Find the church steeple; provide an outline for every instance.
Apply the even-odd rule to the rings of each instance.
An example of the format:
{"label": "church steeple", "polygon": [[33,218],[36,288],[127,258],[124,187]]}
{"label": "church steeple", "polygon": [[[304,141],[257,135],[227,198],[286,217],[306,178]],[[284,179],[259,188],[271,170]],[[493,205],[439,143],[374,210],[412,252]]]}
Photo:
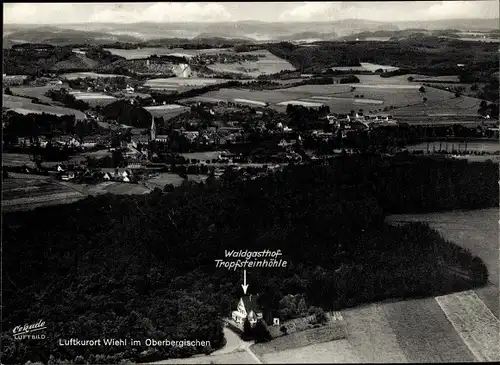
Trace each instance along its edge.
{"label": "church steeple", "polygon": [[155,141],[156,137],[156,128],[154,118],[154,116],[152,116],[152,122],[150,132],[150,139],[151,141]]}

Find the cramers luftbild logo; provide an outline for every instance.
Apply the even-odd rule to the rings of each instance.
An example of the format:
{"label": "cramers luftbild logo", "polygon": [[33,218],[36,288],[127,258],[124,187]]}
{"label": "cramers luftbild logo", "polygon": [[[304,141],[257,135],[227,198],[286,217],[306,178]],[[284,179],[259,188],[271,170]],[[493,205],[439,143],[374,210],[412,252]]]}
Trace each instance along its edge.
{"label": "cramers luftbild logo", "polygon": [[47,328],[43,320],[39,320],[39,321],[33,324],[25,324],[22,326],[16,326],[12,331],[15,339],[45,339],[46,337],[44,331]]}

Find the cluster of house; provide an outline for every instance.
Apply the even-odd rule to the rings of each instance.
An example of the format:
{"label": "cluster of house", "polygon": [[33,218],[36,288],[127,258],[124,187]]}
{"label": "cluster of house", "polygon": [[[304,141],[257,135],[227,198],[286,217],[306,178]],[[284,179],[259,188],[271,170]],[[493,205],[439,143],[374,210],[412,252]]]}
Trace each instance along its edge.
{"label": "cluster of house", "polygon": [[[49,142],[53,144],[58,146],[62,146],[74,148],[78,148],[87,149],[94,148],[100,144],[105,146],[108,140],[102,136],[86,136],[81,139],[70,135],[61,135],[49,139],[45,136],[39,136],[38,140],[39,146],[43,148],[47,147]],[[32,142],[31,137],[18,137],[17,142],[17,146],[22,147],[27,147],[31,146]]]}

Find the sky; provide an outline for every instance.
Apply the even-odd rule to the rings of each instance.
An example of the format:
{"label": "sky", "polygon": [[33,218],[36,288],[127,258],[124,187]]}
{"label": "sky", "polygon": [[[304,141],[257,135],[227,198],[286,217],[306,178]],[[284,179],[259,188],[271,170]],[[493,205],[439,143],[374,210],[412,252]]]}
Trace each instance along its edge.
{"label": "sky", "polygon": [[344,19],[361,19],[379,21],[433,20],[471,18],[499,18],[499,0],[491,1],[415,1],[393,2],[252,2],[188,2],[100,3],[3,3],[4,24],[35,24],[98,23],[170,22],[226,22],[248,20],[274,22],[334,21]]}

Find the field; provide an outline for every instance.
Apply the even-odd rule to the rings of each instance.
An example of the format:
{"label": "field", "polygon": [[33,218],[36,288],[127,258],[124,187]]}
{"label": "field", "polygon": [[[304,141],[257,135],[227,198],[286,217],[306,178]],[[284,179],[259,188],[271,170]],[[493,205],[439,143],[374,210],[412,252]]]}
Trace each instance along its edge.
{"label": "field", "polygon": [[276,364],[293,363],[291,364],[310,363],[356,363],[360,362],[348,341],[346,340],[338,340],[308,346],[275,352],[271,352],[261,356],[264,363]]}
{"label": "field", "polygon": [[220,151],[214,151],[212,152],[199,152],[185,153],[181,154],[184,158],[189,159],[196,159],[201,161],[210,160],[216,159],[219,158],[222,152]]}
{"label": "field", "polygon": [[70,94],[74,96],[77,100],[81,100],[87,103],[91,106],[101,105],[102,106],[112,103],[117,99],[112,96],[97,92],[89,92],[75,91],[71,91]]}
{"label": "field", "polygon": [[63,87],[67,87],[67,85],[55,85],[53,86],[27,87],[28,86],[22,87],[12,87],[11,90],[13,94],[18,95],[22,97],[33,97],[37,98],[42,101],[47,103],[54,104],[54,102],[49,97],[45,96],[45,93],[52,89],[57,90]]}
{"label": "field", "polygon": [[332,70],[345,71],[353,70],[356,71],[371,71],[373,72],[379,69],[383,69],[385,71],[392,71],[397,70],[400,68],[391,66],[374,64],[372,63],[366,63],[360,62],[361,66],[353,66],[339,67],[335,67],[331,68]]}
{"label": "field", "polygon": [[235,352],[217,355],[199,356],[192,357],[184,359],[172,359],[155,362],[153,364],[259,364],[247,351],[238,351],[240,352]]}
{"label": "field", "polygon": [[472,291],[455,294],[435,298],[438,303],[457,332],[477,359],[482,362],[496,361],[500,361],[500,322],[477,295]]}
{"label": "field", "polygon": [[483,151],[492,153],[500,150],[500,143],[492,141],[485,141],[483,142],[468,142],[467,145],[463,142],[437,142],[421,143],[416,145],[408,146],[407,150],[413,151],[418,150],[422,150],[426,151],[428,146],[429,151],[437,150],[441,149],[450,151],[454,149],[463,151],[467,146],[467,151],[476,151],[480,152]]}
{"label": "field", "polygon": [[202,78],[193,78],[173,77],[171,78],[163,78],[153,79],[147,80],[144,86],[148,87],[155,90],[179,91],[183,88],[203,87],[204,86],[222,83],[230,81],[226,79]]}
{"label": "field", "polygon": [[431,227],[435,229],[448,240],[467,249],[473,254],[481,258],[485,262],[490,275],[488,280],[492,283],[485,287],[474,290],[478,296],[498,318],[500,314],[499,307],[499,274],[498,231],[499,211],[497,207],[490,209],[469,211],[457,211],[427,214],[403,215],[397,215],[388,217],[389,222],[407,222],[420,221],[429,223]]}
{"label": "field", "polygon": [[[269,107],[282,111],[286,109],[286,104],[291,101],[304,103],[315,103],[308,105],[315,106],[321,104],[328,105],[333,113],[348,113],[352,110],[362,109],[365,113],[370,111],[381,112],[387,107],[395,107],[390,111],[391,115],[404,117],[411,116],[476,116],[481,100],[464,96],[455,99],[454,93],[430,87],[425,87],[425,94],[419,91],[420,84],[403,83],[399,79],[399,83],[361,84],[354,84],[355,89],[351,92],[351,85],[306,85],[281,89],[262,91],[243,89],[225,89],[209,92],[200,97],[191,98],[186,100],[211,101],[224,101],[235,102],[239,100],[256,103],[269,103]],[[428,100],[423,102],[424,96]]]}
{"label": "field", "polygon": [[96,185],[90,186],[89,185],[88,190],[89,194],[94,195],[106,194],[109,193],[119,195],[139,195],[146,194],[150,192],[150,190],[144,186],[139,184],[134,184],[119,182],[104,182]]}
{"label": "field", "polygon": [[2,208],[4,211],[25,210],[32,209],[41,206],[70,203],[76,201],[85,197],[85,195],[66,186],[56,181],[49,177],[44,176],[21,174],[13,173],[9,173],[9,178],[3,178],[2,192],[3,196],[2,203]]}
{"label": "field", "polygon": [[168,105],[164,105],[145,107],[146,110],[156,117],[162,117],[166,120],[168,120],[184,112],[190,110],[188,109],[190,108],[175,104],[166,104]]}
{"label": "field", "polygon": [[[392,362],[396,363],[409,362],[451,362],[478,361],[469,349],[434,298],[368,305],[342,311],[346,323],[347,337],[343,339],[314,344],[304,347],[295,346],[284,342],[282,347],[270,345],[275,341],[261,345],[255,345],[251,347],[261,358],[265,363],[299,363],[303,362],[316,363],[340,363],[344,362],[379,363]],[[491,341],[497,338],[494,334],[486,334],[485,338],[481,337],[490,346],[483,346],[490,349],[489,359],[496,359],[491,353],[492,348]]]}
{"label": "field", "polygon": [[265,363],[330,363],[353,362],[369,363],[436,362],[451,362],[500,361],[499,337],[500,323],[498,319],[498,268],[499,264],[498,251],[498,223],[499,213],[497,208],[466,212],[452,212],[418,215],[401,215],[388,217],[390,222],[427,221],[446,238],[466,248],[484,260],[491,274],[491,284],[484,288],[432,298],[419,299],[371,304],[345,310],[341,312],[346,325],[347,335],[345,339],[300,347],[308,342],[297,343],[293,340],[285,342],[291,336],[284,336],[279,344],[274,340],[268,343],[255,345],[251,347]]}
{"label": "field", "polygon": [[77,119],[84,119],[86,118],[85,114],[77,110],[56,106],[50,106],[32,103],[32,100],[26,98],[13,96],[3,94],[3,107],[10,109],[22,114],[36,113],[38,114],[45,113],[57,115],[59,116],[64,115],[75,115]]}
{"label": "field", "polygon": [[262,55],[265,57],[261,57],[256,61],[247,61],[239,63],[225,64],[219,63],[208,66],[211,70],[219,72],[240,73],[248,75],[252,77],[256,77],[260,75],[271,74],[279,72],[283,70],[293,70],[295,69],[291,64],[284,60],[277,57],[268,51],[266,50],[259,50],[257,51],[239,53],[242,55]]}
{"label": "field", "polygon": [[125,76],[116,74],[102,74],[91,72],[78,72],[74,73],[67,73],[60,76],[68,80],[73,80],[79,78],[91,78],[95,79],[100,78],[121,77],[129,78],[129,76]]}
{"label": "field", "polygon": [[144,48],[128,50],[122,49],[105,49],[115,55],[123,57],[127,59],[142,59],[150,57],[152,55],[165,55],[180,56],[189,58],[195,55],[203,53],[212,54],[220,53],[225,52],[231,52],[227,49],[219,48],[211,49],[205,49],[197,50],[191,49],[171,48],[159,47],[157,48]]}
{"label": "field", "polygon": [[7,153],[3,153],[2,156],[2,166],[11,166],[13,167],[20,166],[35,167],[35,163],[31,160],[29,155],[27,154]]}

